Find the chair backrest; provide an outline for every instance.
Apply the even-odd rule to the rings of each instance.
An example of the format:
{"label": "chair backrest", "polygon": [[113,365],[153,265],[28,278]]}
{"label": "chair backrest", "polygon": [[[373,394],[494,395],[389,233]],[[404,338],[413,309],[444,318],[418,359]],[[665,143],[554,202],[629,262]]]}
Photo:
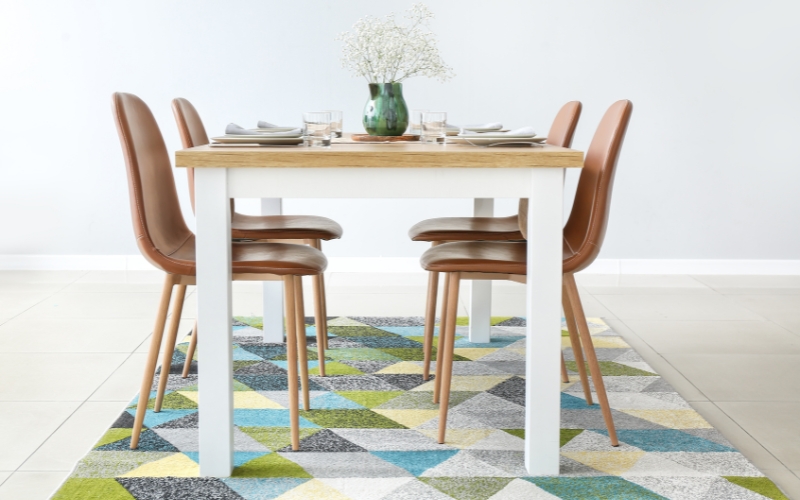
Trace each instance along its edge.
{"label": "chair backrest", "polygon": [[567,148],[571,147],[575,131],[581,114],[582,106],[581,101],[572,101],[565,104],[558,112],[552,124],[548,134],[546,143],[548,144]]}
{"label": "chair backrest", "polygon": [[[571,101],[562,106],[554,119],[547,137],[546,144],[567,148],[571,147],[575,131],[581,114],[582,106],[581,101]],[[519,202],[518,209],[518,218],[522,234],[525,235],[527,231],[528,199],[523,197]]]}
{"label": "chair backrest", "polygon": [[[613,185],[617,163],[633,108],[632,102],[626,100],[621,100],[611,105],[600,122],[585,157],[584,166],[581,172],[571,213],[564,230],[564,243],[569,255],[564,259],[563,272],[568,273],[577,272],[589,266],[599,254],[606,232]],[[528,227],[521,227],[524,235]]]}
{"label": "chair backrest", "polygon": [[[183,149],[209,144],[209,140],[203,123],[195,107],[186,98],[175,98],[172,102],[172,109],[178,127],[179,133],[182,143]],[[190,200],[194,212],[195,207],[194,184],[194,168],[186,168],[189,185]]]}
{"label": "chair backrest", "polygon": [[170,256],[195,236],[186,225],[182,215],[168,152],[156,121],[147,105],[135,95],[115,92],[112,97],[112,109],[126,165],[133,227],[140,251],[154,266],[166,271],[172,267]]}

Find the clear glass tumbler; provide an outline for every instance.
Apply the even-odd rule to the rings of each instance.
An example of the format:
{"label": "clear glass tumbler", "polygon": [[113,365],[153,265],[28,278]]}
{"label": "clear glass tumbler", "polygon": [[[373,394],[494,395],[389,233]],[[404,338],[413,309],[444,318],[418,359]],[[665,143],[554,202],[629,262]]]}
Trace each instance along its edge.
{"label": "clear glass tumbler", "polygon": [[331,116],[330,112],[303,112],[304,132],[304,145],[311,147],[329,147],[331,143]]}
{"label": "clear glass tumbler", "polygon": [[429,110],[421,109],[414,109],[410,111],[409,118],[409,126],[408,133],[415,135],[421,135],[422,127],[422,114]]}
{"label": "clear glass tumbler", "polygon": [[343,129],[343,112],[338,110],[326,110],[331,116],[331,135],[338,138],[342,137]]}
{"label": "clear glass tumbler", "polygon": [[446,112],[422,112],[422,128],[421,141],[426,142],[444,142],[446,135],[446,120],[447,116]]}

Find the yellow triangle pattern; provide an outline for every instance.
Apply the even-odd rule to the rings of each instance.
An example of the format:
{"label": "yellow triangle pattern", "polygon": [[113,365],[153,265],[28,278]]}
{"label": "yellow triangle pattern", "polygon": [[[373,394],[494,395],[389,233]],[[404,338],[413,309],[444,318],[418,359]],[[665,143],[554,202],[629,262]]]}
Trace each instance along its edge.
{"label": "yellow triangle pattern", "polygon": [[412,428],[416,427],[438,416],[439,412],[438,410],[428,410],[406,409],[395,410],[393,409],[377,409],[373,408],[372,411],[386,417],[407,427]]}
{"label": "yellow triangle pattern", "polygon": [[[283,406],[273,401],[254,391],[233,391],[234,408],[245,409],[284,409]],[[180,394],[196,403],[199,403],[199,391],[176,391]]]}
{"label": "yellow triangle pattern", "polygon": [[619,337],[612,337],[614,336],[607,337],[592,337],[592,342],[595,348],[629,348],[630,346],[626,343]]}
{"label": "yellow triangle pattern", "polygon": [[[448,428],[446,435],[446,445],[461,449],[466,448],[486,438],[495,431],[492,429],[458,429]],[[434,440],[438,440],[438,430],[434,429],[416,429],[416,431]]]}
{"label": "yellow triangle pattern", "polygon": [[620,410],[627,414],[647,420],[672,429],[688,429],[713,428],[703,417],[693,410],[689,409],[680,409],[676,410]]}
{"label": "yellow triangle pattern", "polygon": [[561,454],[566,457],[584,464],[594,469],[613,475],[621,475],[633,467],[646,453],[643,451],[631,451],[629,452],[562,452]]}
{"label": "yellow triangle pattern", "polygon": [[283,406],[273,401],[254,391],[234,391],[234,408],[253,409],[283,409]]}
{"label": "yellow triangle pattern", "polygon": [[196,403],[199,403],[199,392],[197,391],[175,391],[179,394]]}
{"label": "yellow triangle pattern", "polygon": [[384,374],[422,374],[423,372],[422,366],[418,364],[411,362],[406,361],[404,362],[400,362],[380,370],[375,373]]}
{"label": "yellow triangle pattern", "polygon": [[469,359],[474,361],[494,352],[500,349],[492,348],[455,348],[454,351],[455,354]]}
{"label": "yellow triangle pattern", "polygon": [[184,454],[182,453],[177,453],[162,459],[147,463],[119,477],[199,477],[199,465]]}
{"label": "yellow triangle pattern", "polygon": [[[508,375],[506,376],[453,376],[451,380],[451,391],[469,391],[476,392],[485,391],[506,380],[512,376]],[[410,390],[412,391],[426,391],[430,392],[434,390],[434,381],[431,380]]]}
{"label": "yellow triangle pattern", "polygon": [[342,494],[319,480],[313,479],[314,480],[308,481],[276,498],[276,500],[315,500],[319,499],[332,500],[350,500],[350,498]]}

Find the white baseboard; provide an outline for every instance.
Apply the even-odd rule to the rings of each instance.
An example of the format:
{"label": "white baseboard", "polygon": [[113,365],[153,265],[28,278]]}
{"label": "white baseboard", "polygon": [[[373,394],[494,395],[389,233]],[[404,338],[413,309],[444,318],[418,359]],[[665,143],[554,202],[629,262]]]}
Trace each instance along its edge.
{"label": "white baseboard", "polygon": [[[581,272],[585,274],[701,274],[748,275],[800,275],[800,260],[742,260],[720,259],[598,259],[592,266]],[[155,269],[141,255],[0,255],[0,270],[150,270]],[[384,257],[356,258],[330,257],[328,272],[379,273],[400,273],[421,272],[418,258]]]}

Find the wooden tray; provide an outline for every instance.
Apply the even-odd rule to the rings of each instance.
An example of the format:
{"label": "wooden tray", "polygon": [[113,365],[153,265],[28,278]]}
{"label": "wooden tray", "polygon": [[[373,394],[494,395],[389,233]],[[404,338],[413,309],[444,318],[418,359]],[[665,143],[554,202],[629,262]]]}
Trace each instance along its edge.
{"label": "wooden tray", "polygon": [[351,141],[362,142],[400,142],[419,141],[420,135],[405,134],[400,136],[377,136],[366,134],[351,134]]}

